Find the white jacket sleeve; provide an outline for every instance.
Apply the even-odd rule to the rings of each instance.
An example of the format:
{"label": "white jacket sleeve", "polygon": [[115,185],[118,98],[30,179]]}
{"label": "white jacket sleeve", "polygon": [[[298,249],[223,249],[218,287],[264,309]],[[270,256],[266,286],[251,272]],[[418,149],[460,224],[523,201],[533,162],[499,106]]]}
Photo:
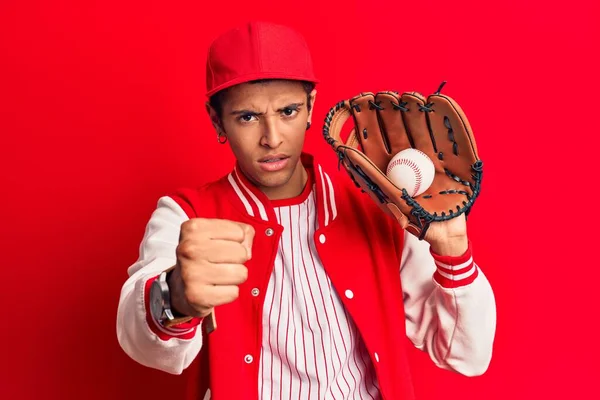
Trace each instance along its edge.
{"label": "white jacket sleeve", "polygon": [[470,246],[465,255],[458,257],[434,257],[427,242],[419,240],[406,231],[400,272],[402,281],[405,307],[407,335],[417,348],[426,351],[437,366],[457,372],[467,376],[475,376],[483,374],[487,369],[491,360],[496,323],[496,312],[494,295],[488,280],[473,260]]}
{"label": "white jacket sleeve", "polygon": [[118,308],[116,325],[118,341],[124,352],[140,364],[174,374],[181,374],[191,363],[198,354],[202,345],[202,335],[198,327],[199,320],[168,329],[153,319],[147,307],[150,284],[161,272],[176,264],[176,248],[179,240],[180,226],[188,217],[179,205],[169,197],[162,197],[158,202],[157,208],[153,213],[147,226],[139,251],[139,259],[127,269],[129,277],[122,287]]}

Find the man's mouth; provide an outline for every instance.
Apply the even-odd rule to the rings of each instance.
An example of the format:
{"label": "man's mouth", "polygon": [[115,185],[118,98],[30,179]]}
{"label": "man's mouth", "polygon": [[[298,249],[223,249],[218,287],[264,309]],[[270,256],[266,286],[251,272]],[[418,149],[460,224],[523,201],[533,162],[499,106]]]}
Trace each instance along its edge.
{"label": "man's mouth", "polygon": [[271,159],[268,159],[264,161],[261,162],[267,163],[271,163],[279,161],[283,159],[284,158],[275,158]]}
{"label": "man's mouth", "polygon": [[283,155],[274,155],[276,156],[271,156],[265,157],[259,160],[259,162],[264,163],[272,163],[280,161],[290,157]]}
{"label": "man's mouth", "polygon": [[263,171],[268,172],[275,172],[283,170],[288,164],[289,156],[282,154],[277,154],[273,155],[269,155],[259,160],[260,167]]}

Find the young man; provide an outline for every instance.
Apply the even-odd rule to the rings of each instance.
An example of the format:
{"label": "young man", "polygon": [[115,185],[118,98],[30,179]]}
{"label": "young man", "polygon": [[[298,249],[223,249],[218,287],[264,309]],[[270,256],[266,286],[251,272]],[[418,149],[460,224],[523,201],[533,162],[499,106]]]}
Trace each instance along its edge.
{"label": "young man", "polygon": [[[138,261],[128,269],[129,277],[122,288],[117,321],[117,335],[124,352],[141,364],[178,375],[198,357],[197,385],[201,398],[209,388],[213,399],[413,399],[404,339],[406,335],[440,367],[471,376],[483,373],[490,362],[495,326],[495,303],[491,287],[472,257],[464,217],[432,224],[423,242],[405,232],[344,176],[331,176],[308,154],[302,152],[305,133],[310,126],[316,93],[310,53],[302,37],[288,28],[267,23],[252,23],[233,30],[216,39],[209,50],[207,67],[208,111],[220,142],[229,144],[238,162],[230,175],[197,189],[186,189],[160,199],[146,229]],[[208,334],[212,318],[217,315],[218,328]]]}

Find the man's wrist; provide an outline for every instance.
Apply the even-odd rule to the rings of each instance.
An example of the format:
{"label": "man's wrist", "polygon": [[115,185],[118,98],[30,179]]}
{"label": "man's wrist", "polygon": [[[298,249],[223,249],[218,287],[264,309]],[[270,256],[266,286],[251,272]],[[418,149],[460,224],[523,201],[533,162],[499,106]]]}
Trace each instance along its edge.
{"label": "man's wrist", "polygon": [[169,288],[170,300],[171,312],[175,318],[187,317],[187,315],[179,311],[178,305],[180,298],[180,281],[179,270],[176,266],[167,273],[166,281]]}
{"label": "man's wrist", "polygon": [[469,246],[468,236],[461,236],[459,237],[455,237],[447,238],[437,241],[430,243],[431,251],[436,254],[442,256],[446,256],[457,257],[462,255],[468,250]]}

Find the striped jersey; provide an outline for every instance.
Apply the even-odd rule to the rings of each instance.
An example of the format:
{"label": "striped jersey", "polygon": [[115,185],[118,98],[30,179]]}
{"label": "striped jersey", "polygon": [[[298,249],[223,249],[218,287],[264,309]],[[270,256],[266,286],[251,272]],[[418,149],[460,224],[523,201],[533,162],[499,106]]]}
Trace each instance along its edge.
{"label": "striped jersey", "polygon": [[314,191],[311,182],[298,198],[273,203],[278,223],[284,227],[263,307],[263,333],[259,375],[259,399],[379,399],[378,384],[368,352],[352,319],[345,309],[322,264],[316,251],[313,238],[318,225]]}

